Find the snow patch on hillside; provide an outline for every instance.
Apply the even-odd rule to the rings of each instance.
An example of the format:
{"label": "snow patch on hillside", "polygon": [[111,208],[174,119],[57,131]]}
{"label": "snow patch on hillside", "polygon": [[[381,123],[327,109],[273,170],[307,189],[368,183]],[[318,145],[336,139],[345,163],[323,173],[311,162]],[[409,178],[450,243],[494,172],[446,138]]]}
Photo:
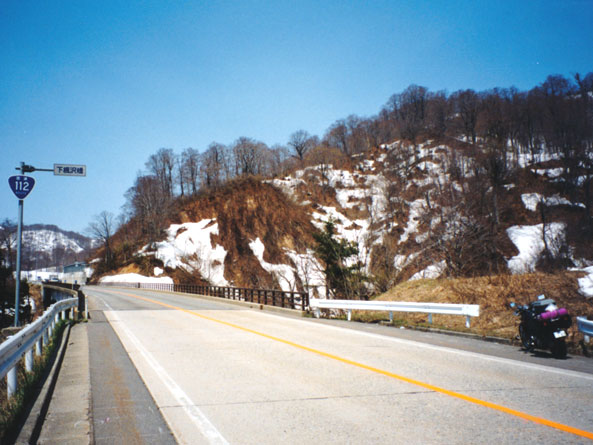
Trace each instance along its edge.
{"label": "snow patch on hillside", "polygon": [[[227,252],[221,245],[212,246],[211,235],[218,235],[218,225],[214,219],[206,219],[195,223],[173,224],[167,230],[167,237],[164,241],[156,243],[154,255],[163,262],[165,267],[176,268],[181,267],[191,272],[198,271],[203,278],[215,286],[229,286],[228,282],[224,277],[224,262]],[[149,246],[145,246],[139,253],[148,254]]]}
{"label": "snow patch on hillside", "polygon": [[258,260],[263,269],[273,275],[283,291],[289,292],[297,290],[297,277],[311,296],[319,298],[326,298],[326,285],[325,276],[321,265],[314,255],[314,252],[310,250],[306,253],[299,253],[285,248],[286,255],[293,261],[295,267],[285,264],[275,264],[269,263],[263,259],[265,246],[259,237],[257,239],[249,243],[249,247]]}
{"label": "snow patch on hillside", "polygon": [[555,160],[561,160],[561,155],[556,153],[552,153],[541,151],[535,154],[527,153],[519,153],[517,158],[518,164],[520,168],[526,168],[535,163],[541,163],[550,161]]}
{"label": "snow patch on hillside", "polygon": [[168,284],[173,284],[173,280],[169,277],[163,277],[159,278],[155,277],[147,277],[139,274],[133,273],[127,273],[129,274],[112,275],[103,277],[98,281],[101,283],[145,283]]}
{"label": "snow patch on hillside", "polygon": [[297,196],[296,191],[300,184],[305,184],[305,181],[303,179],[287,176],[286,178],[280,179],[265,180],[264,182],[272,185],[280,189],[284,193],[291,198],[296,201]]}
{"label": "snow patch on hillside", "polygon": [[425,269],[415,273],[415,274],[410,277],[410,281],[420,280],[427,279],[432,279],[440,277],[447,267],[447,263],[443,260],[435,264],[432,264]]}
{"label": "snow patch on hillside", "polygon": [[310,296],[320,298],[327,298],[325,274],[322,267],[312,250],[308,250],[307,253],[299,253],[286,249],[286,253],[291,259],[295,265],[297,273],[306,290],[310,291]]}
{"label": "snow patch on hillside", "polygon": [[263,269],[273,275],[283,291],[292,291],[296,290],[296,280],[293,268],[291,266],[283,264],[274,264],[266,262],[263,258],[265,247],[259,236],[257,239],[249,243],[250,248],[258,260]]}
{"label": "snow patch on hillside", "polygon": [[399,243],[403,243],[407,241],[410,236],[418,232],[418,228],[421,218],[425,211],[425,205],[426,203],[424,199],[417,199],[409,203],[409,214],[408,221],[403,233],[400,237]]}
{"label": "snow patch on hillside", "polygon": [[579,292],[584,296],[588,298],[593,298],[593,266],[582,269],[587,275],[583,277],[578,279],[579,288]]}
{"label": "snow patch on hillside", "polygon": [[564,173],[564,169],[562,168],[551,168],[549,169],[536,169],[535,172],[536,174],[550,178],[559,178]]}
{"label": "snow patch on hillside", "polygon": [[565,198],[558,195],[554,195],[550,197],[545,197],[538,193],[527,193],[520,196],[526,208],[531,211],[536,211],[538,204],[543,200],[546,206],[557,206],[561,205],[576,206],[584,208],[586,206],[582,203],[574,203]]}
{"label": "snow patch on hillside", "polygon": [[[543,223],[537,225],[513,226],[507,229],[507,234],[519,251],[519,254],[511,258],[507,261],[507,265],[513,274],[529,273],[535,271],[536,265],[545,247],[543,240]],[[566,223],[550,223],[547,227],[545,237],[552,256],[556,256],[559,252],[559,246],[562,245],[565,237]]]}
{"label": "snow patch on hillside", "polygon": [[444,260],[440,262],[429,266],[423,270],[416,273],[408,280],[411,281],[422,279],[435,279],[441,276],[446,268],[446,263]]}

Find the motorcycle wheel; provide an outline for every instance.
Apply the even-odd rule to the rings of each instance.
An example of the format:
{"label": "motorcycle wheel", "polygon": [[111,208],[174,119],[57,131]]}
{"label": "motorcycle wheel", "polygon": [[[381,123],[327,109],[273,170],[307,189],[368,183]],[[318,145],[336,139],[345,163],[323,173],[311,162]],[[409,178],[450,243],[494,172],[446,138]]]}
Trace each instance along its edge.
{"label": "motorcycle wheel", "polygon": [[522,345],[526,350],[530,350],[533,349],[533,343],[531,337],[528,333],[525,323],[521,323],[519,326],[519,334]]}
{"label": "motorcycle wheel", "polygon": [[551,349],[552,354],[555,358],[562,359],[566,358],[567,354],[567,348],[566,343],[564,339],[558,339],[553,342]]}

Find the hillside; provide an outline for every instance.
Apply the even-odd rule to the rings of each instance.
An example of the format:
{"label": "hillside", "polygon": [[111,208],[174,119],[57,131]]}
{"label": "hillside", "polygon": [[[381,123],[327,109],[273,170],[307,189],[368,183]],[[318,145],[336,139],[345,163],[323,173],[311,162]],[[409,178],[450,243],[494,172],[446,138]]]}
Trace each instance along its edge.
{"label": "hillside", "polygon": [[[580,225],[586,206],[563,195],[553,157],[543,157],[536,163],[522,156],[511,161],[514,166],[501,183],[493,185],[479,168],[480,157],[465,144],[458,142],[455,146],[429,141],[416,145],[397,141],[350,159],[333,153],[320,164],[316,158],[285,177],[266,180],[251,177],[232,181],[220,188],[178,201],[175,212],[169,215],[167,228],[160,240],[140,246],[128,261],[137,265],[136,270],[149,275],[161,274],[160,269],[177,281],[206,282],[217,285],[268,287],[287,289],[312,289],[319,295],[324,295],[323,265],[314,255],[313,232],[322,229],[325,221],[332,220],[340,237],[356,244],[360,253],[349,262],[360,262],[368,278],[367,291],[371,294],[380,293],[403,281],[427,278],[558,271],[574,267],[584,268],[593,264],[592,238]],[[494,225],[493,212],[498,220]]]}
{"label": "hillside", "polygon": [[184,201],[175,215],[171,216],[169,225],[162,240],[144,245],[119,272],[140,272],[151,275],[160,275],[162,271],[176,280],[188,283],[208,283],[221,286],[230,285],[242,287],[277,288],[288,290],[303,289],[307,282],[315,284],[321,268],[310,250],[314,228],[310,219],[308,207],[296,204],[278,189],[255,178],[248,178],[228,183],[220,189],[199,195],[194,199]]}

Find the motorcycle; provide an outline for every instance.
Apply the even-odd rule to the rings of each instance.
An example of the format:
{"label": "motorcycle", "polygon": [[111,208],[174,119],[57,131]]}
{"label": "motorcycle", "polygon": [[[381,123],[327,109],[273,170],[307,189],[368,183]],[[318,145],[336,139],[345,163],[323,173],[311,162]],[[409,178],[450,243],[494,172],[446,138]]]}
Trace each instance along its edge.
{"label": "motorcycle", "polygon": [[520,316],[521,321],[519,325],[519,337],[524,348],[529,351],[536,349],[549,349],[554,357],[559,358],[565,358],[567,353],[567,348],[565,340],[567,336],[567,329],[571,326],[572,320],[566,308],[557,308],[556,303],[553,299],[546,299],[544,295],[540,295],[537,300],[532,302],[527,305],[516,305],[514,302],[510,304],[511,308],[515,309],[515,315]]}

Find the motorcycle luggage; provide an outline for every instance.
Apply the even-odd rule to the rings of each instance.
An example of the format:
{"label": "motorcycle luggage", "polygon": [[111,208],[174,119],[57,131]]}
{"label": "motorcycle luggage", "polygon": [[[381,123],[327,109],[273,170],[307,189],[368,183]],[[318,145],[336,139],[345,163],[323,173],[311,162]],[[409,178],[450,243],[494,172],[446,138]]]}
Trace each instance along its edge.
{"label": "motorcycle luggage", "polygon": [[559,308],[559,309],[551,311],[546,311],[541,313],[538,317],[539,319],[544,320],[549,320],[558,318],[568,314],[568,313],[567,309],[563,308]]}
{"label": "motorcycle luggage", "polygon": [[541,299],[543,300],[538,300],[534,301],[529,304],[530,309],[537,315],[538,315],[544,312],[546,308],[550,305],[556,305],[555,300],[551,299]]}

